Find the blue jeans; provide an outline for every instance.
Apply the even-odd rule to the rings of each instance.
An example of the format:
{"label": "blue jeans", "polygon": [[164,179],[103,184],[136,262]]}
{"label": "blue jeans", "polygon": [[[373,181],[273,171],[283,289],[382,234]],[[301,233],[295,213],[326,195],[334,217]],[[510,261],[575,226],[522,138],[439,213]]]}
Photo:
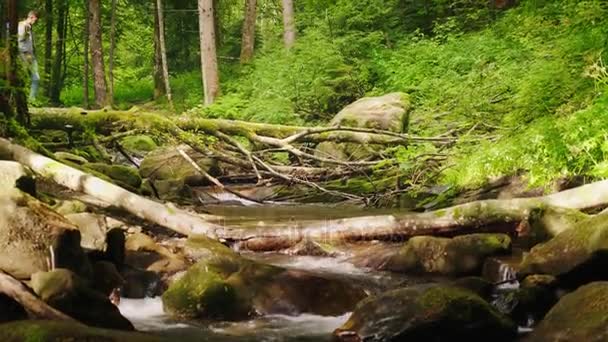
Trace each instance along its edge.
{"label": "blue jeans", "polygon": [[30,99],[34,100],[37,96],[40,82],[40,77],[38,69],[38,64],[36,58],[32,54],[26,53],[21,53],[20,56],[26,68],[30,74],[31,87],[30,92]]}

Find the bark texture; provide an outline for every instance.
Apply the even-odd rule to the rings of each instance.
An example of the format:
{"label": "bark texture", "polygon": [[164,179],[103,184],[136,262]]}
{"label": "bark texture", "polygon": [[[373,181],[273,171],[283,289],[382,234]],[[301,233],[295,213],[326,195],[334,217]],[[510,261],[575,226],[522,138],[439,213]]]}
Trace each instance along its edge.
{"label": "bark texture", "polygon": [[105,73],[105,67],[102,40],[101,11],[101,5],[100,0],[89,0],[89,43],[91,55],[91,60],[93,71],[95,98],[95,102],[98,107],[104,107],[109,104],[107,88],[107,83]]}
{"label": "bark texture", "polygon": [[199,22],[199,29],[200,41],[201,59],[202,75],[205,104],[212,104],[219,95],[220,91],[219,76],[217,59],[216,46],[213,0],[198,0]]}
{"label": "bark texture", "polygon": [[253,57],[255,44],[255,37],[256,15],[257,0],[245,0],[245,12],[242,32],[241,51],[240,60],[241,64],[245,64],[251,61]]}
{"label": "bark texture", "polygon": [[284,43],[286,48],[291,48],[295,44],[296,36],[295,17],[293,0],[282,0],[284,32]]}

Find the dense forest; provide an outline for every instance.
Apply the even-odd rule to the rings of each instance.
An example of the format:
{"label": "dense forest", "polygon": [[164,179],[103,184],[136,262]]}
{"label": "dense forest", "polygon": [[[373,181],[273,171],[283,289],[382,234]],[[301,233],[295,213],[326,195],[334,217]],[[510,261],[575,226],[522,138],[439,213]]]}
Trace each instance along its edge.
{"label": "dense forest", "polygon": [[175,339],[233,341],[392,341],[488,337],[493,339],[538,341],[606,339],[607,277],[608,220],[608,71],[604,63],[608,41],[608,3],[600,0],[152,0],[3,0],[0,7],[0,320],[0,340],[108,339],[117,341]]}

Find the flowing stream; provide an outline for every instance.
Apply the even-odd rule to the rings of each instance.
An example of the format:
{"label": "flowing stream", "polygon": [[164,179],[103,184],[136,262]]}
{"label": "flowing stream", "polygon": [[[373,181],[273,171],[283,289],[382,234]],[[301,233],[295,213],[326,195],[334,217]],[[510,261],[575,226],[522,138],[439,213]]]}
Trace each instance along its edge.
{"label": "flowing stream", "polygon": [[[331,341],[331,333],[348,319],[349,313],[339,316],[323,316],[304,314],[297,316],[269,315],[238,322],[192,322],[176,321],[168,317],[163,311],[161,298],[122,299],[119,308],[123,315],[133,323],[137,330],[153,333],[173,340],[192,341]],[[411,284],[443,280],[430,278],[419,278],[359,268],[350,263],[343,257],[328,257],[294,256],[272,253],[243,253],[244,257],[287,268],[308,271],[318,275],[341,278],[362,285],[369,294]],[[332,219],[361,215],[388,214],[389,210],[379,210],[361,209],[354,207],[308,205],[288,206],[267,205],[263,206],[241,203],[241,205],[207,205],[204,209],[212,214],[226,216],[226,224],[233,226],[260,228],[260,225],[269,227],[278,226],[285,222]]]}

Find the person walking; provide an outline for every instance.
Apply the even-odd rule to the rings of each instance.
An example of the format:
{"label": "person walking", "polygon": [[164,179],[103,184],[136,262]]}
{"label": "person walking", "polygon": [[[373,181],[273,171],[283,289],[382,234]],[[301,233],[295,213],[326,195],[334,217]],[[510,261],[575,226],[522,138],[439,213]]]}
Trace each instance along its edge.
{"label": "person walking", "polygon": [[40,80],[38,69],[38,65],[35,53],[35,47],[34,36],[32,28],[37,21],[39,16],[37,11],[29,11],[27,18],[19,22],[18,29],[18,46],[20,58],[29,72],[31,77],[31,81],[30,100],[35,100],[38,92]]}

